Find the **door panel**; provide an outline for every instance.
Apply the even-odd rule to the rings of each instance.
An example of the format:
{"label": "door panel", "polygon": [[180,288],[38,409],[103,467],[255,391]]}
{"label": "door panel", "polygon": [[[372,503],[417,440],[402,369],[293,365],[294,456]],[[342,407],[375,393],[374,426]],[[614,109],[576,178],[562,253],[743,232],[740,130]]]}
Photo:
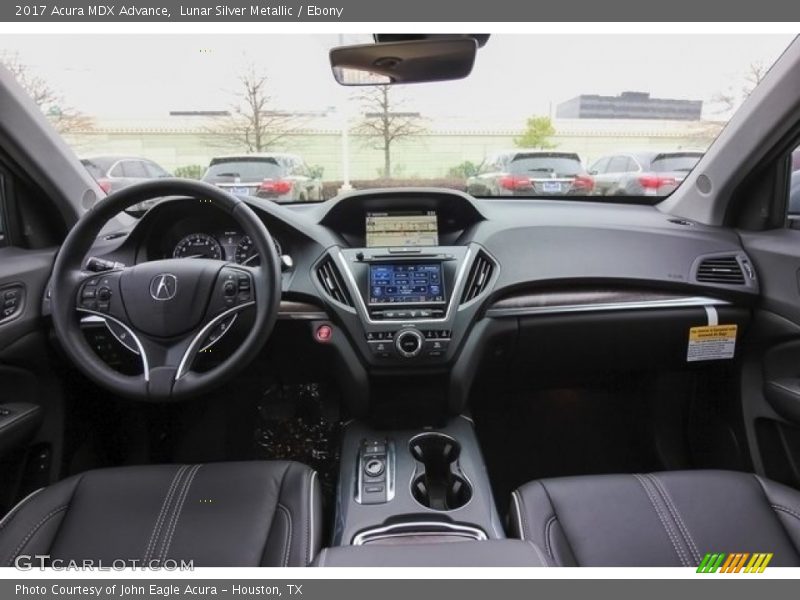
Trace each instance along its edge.
{"label": "door panel", "polygon": [[[745,354],[741,384],[743,417],[755,468],[760,474],[800,488],[800,230],[788,227],[757,231],[740,231],[741,239],[760,280],[761,301],[755,315],[755,327]],[[787,188],[787,206],[790,199]]]}
{"label": "door panel", "polygon": [[[2,360],[6,350],[22,337],[37,330],[42,326],[41,317],[41,304],[46,285],[53,265],[56,249],[26,250],[13,247],[0,248],[0,326],[0,360]],[[17,305],[5,306],[13,300]],[[5,297],[16,293],[15,299]],[[12,311],[7,317],[5,311]]]}
{"label": "door panel", "polygon": [[48,329],[41,315],[42,300],[57,249],[27,250],[14,247],[0,248],[0,350],[0,479],[4,483],[0,488],[0,513],[7,511],[19,497],[54,480],[57,476],[63,432],[62,386],[48,359],[49,351]]}

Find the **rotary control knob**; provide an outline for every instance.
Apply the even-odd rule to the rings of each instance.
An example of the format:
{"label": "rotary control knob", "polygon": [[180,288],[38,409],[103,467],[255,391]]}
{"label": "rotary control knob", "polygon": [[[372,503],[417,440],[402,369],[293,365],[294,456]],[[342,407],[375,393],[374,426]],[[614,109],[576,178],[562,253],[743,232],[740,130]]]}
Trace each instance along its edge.
{"label": "rotary control knob", "polygon": [[395,346],[401,357],[408,358],[412,358],[419,355],[423,347],[424,339],[421,333],[413,328],[399,332],[396,336],[395,341]]}
{"label": "rotary control knob", "polygon": [[376,458],[374,458],[367,461],[364,467],[364,470],[367,476],[372,477],[379,477],[384,471],[385,466],[384,461]]}

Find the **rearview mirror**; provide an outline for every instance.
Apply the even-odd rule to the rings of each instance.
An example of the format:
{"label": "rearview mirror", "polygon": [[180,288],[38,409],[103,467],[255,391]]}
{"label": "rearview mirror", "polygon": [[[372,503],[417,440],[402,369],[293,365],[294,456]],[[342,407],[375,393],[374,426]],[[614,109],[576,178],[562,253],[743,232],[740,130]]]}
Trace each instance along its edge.
{"label": "rearview mirror", "polygon": [[474,38],[465,38],[425,40],[337,47],[330,50],[330,60],[334,76],[339,84],[349,86],[428,82],[460,79],[469,75],[473,67],[478,45]]}

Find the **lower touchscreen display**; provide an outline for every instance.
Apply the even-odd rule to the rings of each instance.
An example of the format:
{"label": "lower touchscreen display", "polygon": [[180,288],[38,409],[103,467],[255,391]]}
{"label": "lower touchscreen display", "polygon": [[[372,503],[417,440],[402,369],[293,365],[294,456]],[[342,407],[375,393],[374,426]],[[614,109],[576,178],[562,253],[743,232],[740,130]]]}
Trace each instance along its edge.
{"label": "lower touchscreen display", "polygon": [[370,289],[369,298],[370,304],[394,304],[445,303],[445,295],[441,263],[421,263],[417,264],[372,264],[369,268]]}

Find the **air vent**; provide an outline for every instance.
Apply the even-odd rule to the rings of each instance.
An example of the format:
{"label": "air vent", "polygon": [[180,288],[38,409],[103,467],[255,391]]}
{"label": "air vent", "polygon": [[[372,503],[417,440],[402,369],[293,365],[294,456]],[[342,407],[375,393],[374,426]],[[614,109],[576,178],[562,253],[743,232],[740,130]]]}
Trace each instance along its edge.
{"label": "air vent", "polygon": [[352,306],[351,298],[344,283],[340,273],[333,260],[327,257],[317,268],[317,275],[320,282],[327,294],[333,299],[348,306]]}
{"label": "air vent", "polygon": [[471,266],[467,280],[461,300],[461,304],[467,303],[480,295],[487,287],[494,270],[494,264],[485,253],[479,252]]}
{"label": "air vent", "polygon": [[740,264],[735,256],[723,256],[719,257],[707,258],[701,261],[697,269],[696,278],[698,282],[733,285],[745,285],[745,278]]}

